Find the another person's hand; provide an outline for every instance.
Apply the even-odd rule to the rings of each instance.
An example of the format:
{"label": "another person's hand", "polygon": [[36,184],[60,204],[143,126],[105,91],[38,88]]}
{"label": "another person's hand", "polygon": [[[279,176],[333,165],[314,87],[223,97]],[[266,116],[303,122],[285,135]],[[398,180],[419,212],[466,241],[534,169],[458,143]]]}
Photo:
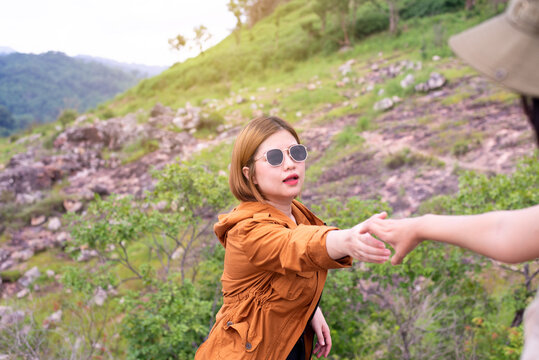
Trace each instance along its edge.
{"label": "another person's hand", "polygon": [[417,235],[417,231],[416,230],[418,225],[416,219],[412,218],[408,218],[396,220],[392,219],[385,219],[378,217],[372,217],[362,225],[361,232],[368,236],[368,233],[375,235],[383,241],[389,244],[395,249],[395,253],[391,259],[391,263],[394,265],[400,264],[406,255],[412,251],[422,241]]}
{"label": "another person's hand", "polygon": [[354,258],[361,261],[375,263],[383,263],[388,260],[391,253],[390,251],[383,242],[374,238],[368,232],[364,230],[370,222],[376,220],[381,221],[387,217],[387,213],[383,212],[372,216],[367,220],[348,230],[351,232],[351,239],[348,243],[349,254]]}
{"label": "another person's hand", "polygon": [[327,357],[331,349],[332,345],[330,330],[321,310],[318,306],[311,321],[311,326],[317,337],[317,342],[314,348],[313,353],[319,358],[322,356]]}
{"label": "another person's hand", "polygon": [[327,236],[326,243],[328,254],[332,259],[339,259],[346,256],[350,256],[361,261],[375,263],[382,263],[386,262],[391,254],[390,250],[386,248],[384,242],[378,240],[367,233],[368,224],[375,219],[381,221],[388,215],[384,212],[372,216],[367,220],[349,229],[330,231]]}

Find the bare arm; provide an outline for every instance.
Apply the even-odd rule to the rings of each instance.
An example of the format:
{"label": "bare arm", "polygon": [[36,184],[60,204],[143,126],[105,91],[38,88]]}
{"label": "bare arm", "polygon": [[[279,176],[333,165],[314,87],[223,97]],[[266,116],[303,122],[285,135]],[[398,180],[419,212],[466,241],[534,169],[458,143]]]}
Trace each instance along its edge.
{"label": "bare arm", "polygon": [[373,216],[366,221],[357,225],[352,228],[343,230],[336,230],[328,232],[326,239],[326,248],[329,256],[335,260],[342,258],[346,256],[350,256],[358,260],[363,261],[377,263],[382,263],[388,260],[391,253],[389,249],[386,248],[384,243],[374,238],[364,230],[365,224],[374,219],[381,220],[387,216],[384,212]]}
{"label": "bare arm", "polygon": [[529,208],[518,210],[489,212],[477,215],[455,216],[426,215],[421,217],[396,220],[382,220],[378,218],[370,218],[361,231],[372,233],[395,248],[396,252],[392,259],[393,264],[401,263],[403,258],[421,242],[428,239],[462,247],[497,260],[509,263],[516,263],[534,259],[539,257],[539,204]]}

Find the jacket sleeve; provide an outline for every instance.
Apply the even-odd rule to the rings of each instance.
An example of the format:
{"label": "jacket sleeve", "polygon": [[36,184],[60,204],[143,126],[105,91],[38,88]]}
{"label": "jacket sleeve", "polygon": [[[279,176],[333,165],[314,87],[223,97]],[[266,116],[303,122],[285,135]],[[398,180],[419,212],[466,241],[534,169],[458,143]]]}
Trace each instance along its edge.
{"label": "jacket sleeve", "polygon": [[349,256],[335,261],[329,257],[326,247],[326,235],[330,231],[339,229],[335,227],[312,225],[299,225],[293,229],[286,227],[285,223],[273,218],[253,219],[246,220],[230,235],[237,238],[238,243],[252,264],[258,267],[283,274],[290,272],[297,272],[316,271],[334,268],[348,267],[352,265],[352,260]]}

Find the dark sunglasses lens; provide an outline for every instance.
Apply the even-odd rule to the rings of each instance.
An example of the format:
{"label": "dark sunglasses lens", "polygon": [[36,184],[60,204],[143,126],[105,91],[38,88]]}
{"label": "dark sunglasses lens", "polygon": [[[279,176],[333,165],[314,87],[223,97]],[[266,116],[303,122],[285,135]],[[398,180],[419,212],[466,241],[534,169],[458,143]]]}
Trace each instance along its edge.
{"label": "dark sunglasses lens", "polygon": [[292,159],[298,162],[301,162],[306,160],[307,156],[307,150],[305,146],[301,145],[295,145],[291,147],[290,146],[289,152]]}
{"label": "dark sunglasses lens", "polygon": [[283,152],[279,149],[272,149],[267,152],[266,155],[268,163],[273,166],[276,166],[281,164],[283,160]]}

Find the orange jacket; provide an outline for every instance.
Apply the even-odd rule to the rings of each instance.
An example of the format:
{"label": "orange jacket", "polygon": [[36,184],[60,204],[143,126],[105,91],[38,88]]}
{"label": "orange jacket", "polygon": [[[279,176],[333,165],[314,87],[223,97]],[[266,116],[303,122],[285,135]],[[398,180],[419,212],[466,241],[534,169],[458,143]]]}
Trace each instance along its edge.
{"label": "orange jacket", "polygon": [[[244,202],[228,214],[220,215],[214,230],[225,249],[224,271],[222,277],[223,306],[217,314],[215,323],[207,339],[199,348],[195,360],[235,360],[248,359],[285,360],[302,333],[320,298],[329,268],[340,268],[350,266],[353,260],[348,257],[336,261],[330,258],[326,249],[326,234],[338,228],[327,226],[303,205],[294,200],[291,210],[298,224],[271,205],[254,202]],[[309,327],[306,333],[306,347],[308,355],[312,349],[313,333]]]}

